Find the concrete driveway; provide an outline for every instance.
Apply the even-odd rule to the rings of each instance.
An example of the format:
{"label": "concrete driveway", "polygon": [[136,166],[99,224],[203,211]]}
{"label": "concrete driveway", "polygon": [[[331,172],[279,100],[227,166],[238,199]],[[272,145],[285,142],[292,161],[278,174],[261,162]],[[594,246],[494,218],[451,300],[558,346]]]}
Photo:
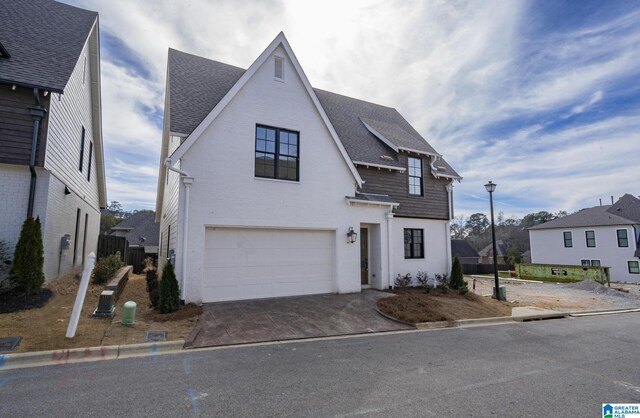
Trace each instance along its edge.
{"label": "concrete driveway", "polygon": [[375,309],[375,304],[378,299],[391,296],[387,293],[372,290],[367,290],[356,294],[331,294],[204,304],[202,314],[196,326],[186,341],[185,347],[195,348],[294,339],[332,336],[413,329],[414,327],[395,322],[381,316]]}

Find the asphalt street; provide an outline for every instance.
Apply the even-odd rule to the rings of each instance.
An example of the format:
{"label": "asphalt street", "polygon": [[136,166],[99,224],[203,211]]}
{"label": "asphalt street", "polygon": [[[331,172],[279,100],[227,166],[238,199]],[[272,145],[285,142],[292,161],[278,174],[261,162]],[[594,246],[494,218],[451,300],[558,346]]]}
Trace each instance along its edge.
{"label": "asphalt street", "polygon": [[0,417],[52,417],[243,416],[341,417],[362,416],[389,417],[415,416],[434,417],[532,417],[551,416],[574,417],[601,417],[601,403],[640,403],[640,313],[540,321],[470,328],[414,332],[207,350],[193,350],[179,354],[0,371]]}

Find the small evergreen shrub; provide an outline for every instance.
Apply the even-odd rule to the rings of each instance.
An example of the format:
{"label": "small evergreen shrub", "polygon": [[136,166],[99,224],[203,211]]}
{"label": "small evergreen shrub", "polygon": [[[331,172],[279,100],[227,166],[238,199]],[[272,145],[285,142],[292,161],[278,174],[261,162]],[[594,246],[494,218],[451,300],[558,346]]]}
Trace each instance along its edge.
{"label": "small evergreen shrub", "polygon": [[460,294],[466,294],[468,291],[468,287],[467,283],[464,279],[463,273],[462,266],[458,257],[456,256],[453,263],[451,273],[450,287],[453,289],[458,290]]}
{"label": "small evergreen shrub", "polygon": [[22,294],[31,295],[40,292],[41,288],[44,283],[43,265],[44,261],[42,236],[40,220],[29,217],[23,223],[19,239],[16,245],[13,257],[13,263],[10,271],[10,275],[13,287],[15,291]]}
{"label": "small evergreen shrub", "polygon": [[100,285],[106,283],[110,278],[114,276],[121,267],[123,267],[123,262],[122,262],[120,253],[119,251],[114,254],[104,257],[98,260],[93,270],[93,282]]}
{"label": "small evergreen shrub", "polygon": [[411,287],[412,285],[412,277],[410,273],[408,273],[404,275],[398,274],[394,281],[395,287]]}
{"label": "small evergreen shrub", "polygon": [[430,290],[429,279],[428,273],[423,271],[418,271],[416,279],[419,285],[426,290]]}
{"label": "small evergreen shrub", "polygon": [[160,313],[164,314],[173,312],[178,310],[180,306],[179,286],[175,274],[173,266],[168,260],[163,269],[162,276],[159,288],[159,302],[158,302]]}
{"label": "small evergreen shrub", "polygon": [[154,266],[145,268],[146,284],[146,289],[148,293],[149,297],[150,306],[157,309],[159,302],[159,297],[160,293],[158,275],[157,270]]}

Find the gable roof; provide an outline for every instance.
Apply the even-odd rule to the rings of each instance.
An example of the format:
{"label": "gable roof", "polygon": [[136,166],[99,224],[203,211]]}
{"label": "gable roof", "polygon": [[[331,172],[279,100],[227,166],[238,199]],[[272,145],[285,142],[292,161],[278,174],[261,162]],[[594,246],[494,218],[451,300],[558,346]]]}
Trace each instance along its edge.
{"label": "gable roof", "polygon": [[187,136],[193,132],[202,121],[220,101],[246,71],[243,69],[169,48],[168,59],[168,77],[171,81],[168,85],[170,92],[170,125],[169,129],[171,133],[180,136]]}
{"label": "gable roof", "polygon": [[625,194],[607,210],[608,213],[616,215],[637,223],[640,223],[640,199],[635,197],[630,194]]}
{"label": "gable roof", "polygon": [[0,82],[27,87],[35,87],[54,92],[62,93],[77,62],[81,51],[98,17],[97,13],[50,0],[32,0],[26,1],[0,0],[0,41],[5,51],[11,56],[0,60]]}
{"label": "gable roof", "polygon": [[[510,243],[505,242],[502,240],[496,240],[497,257],[507,257],[508,250],[511,246]],[[481,256],[488,256],[492,252],[494,244],[490,243],[479,251],[477,252]]]}
{"label": "gable roof", "polygon": [[478,252],[465,240],[461,240],[451,239],[451,251],[452,257],[458,256],[460,258],[467,258],[469,257],[478,258],[479,256]]}
{"label": "gable roof", "polygon": [[[396,109],[314,88],[312,96],[316,97],[351,161],[356,164],[378,166],[406,170],[396,154],[400,151],[415,152],[432,156],[431,172],[434,176],[461,179],[459,175],[442,157],[402,116]],[[170,134],[184,137],[191,135],[202,121],[221,101],[241,79],[248,70],[178,51],[170,48],[168,62],[167,91],[169,113],[165,116],[169,121]],[[275,49],[279,36],[282,43],[287,41],[282,32],[263,53],[261,57],[271,48]],[[291,55],[296,67],[300,67],[287,44],[286,50]],[[183,154],[188,146],[176,155],[177,159]],[[259,61],[260,57],[250,68],[254,68]],[[307,77],[301,77],[307,85]],[[298,71],[303,74],[301,67]]]}
{"label": "gable roof", "polygon": [[159,242],[160,228],[159,223],[155,221],[155,212],[139,212],[133,214],[121,222],[112,229],[112,235],[126,237],[131,246],[157,246]]}
{"label": "gable roof", "polygon": [[[606,205],[583,209],[570,215],[528,228],[530,230],[556,229],[560,228],[587,227],[621,225],[631,225],[640,223],[640,222],[617,215],[616,213],[628,213],[633,216],[634,214],[629,207],[626,211],[616,211],[619,206],[611,205]],[[626,207],[626,199],[620,207]],[[613,212],[610,210],[614,208]]]}

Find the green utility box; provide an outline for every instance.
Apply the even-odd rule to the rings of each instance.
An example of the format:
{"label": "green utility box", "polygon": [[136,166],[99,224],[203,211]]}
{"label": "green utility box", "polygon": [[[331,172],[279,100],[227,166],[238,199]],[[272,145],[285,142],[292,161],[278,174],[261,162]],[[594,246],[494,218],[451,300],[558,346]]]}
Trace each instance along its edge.
{"label": "green utility box", "polygon": [[134,324],[135,320],[136,308],[137,306],[135,302],[131,301],[127,301],[124,305],[123,310],[122,324],[125,325],[130,326]]}
{"label": "green utility box", "polygon": [[[506,286],[502,286],[499,286],[499,296],[498,300],[505,301],[506,301]],[[496,290],[494,285],[493,290],[493,298],[496,299]]]}

